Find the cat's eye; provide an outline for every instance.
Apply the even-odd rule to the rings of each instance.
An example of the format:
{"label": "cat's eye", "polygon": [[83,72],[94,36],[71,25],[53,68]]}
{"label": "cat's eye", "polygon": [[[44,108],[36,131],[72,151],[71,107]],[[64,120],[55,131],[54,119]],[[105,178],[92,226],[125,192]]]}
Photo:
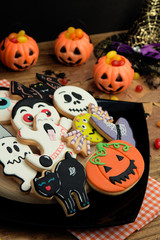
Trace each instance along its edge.
{"label": "cat's eye", "polygon": [[49,184],[50,182],[55,180],[54,176],[53,178],[51,178],[48,182]]}
{"label": "cat's eye", "polygon": [[46,182],[42,182],[37,185],[42,186],[45,184],[46,184]]}

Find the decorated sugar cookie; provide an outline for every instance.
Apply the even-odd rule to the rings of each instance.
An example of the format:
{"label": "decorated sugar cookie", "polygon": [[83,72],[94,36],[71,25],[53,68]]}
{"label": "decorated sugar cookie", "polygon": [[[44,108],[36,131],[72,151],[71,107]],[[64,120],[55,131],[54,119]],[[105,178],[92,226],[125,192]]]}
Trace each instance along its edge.
{"label": "decorated sugar cookie", "polygon": [[25,161],[26,156],[32,154],[32,152],[30,148],[29,147],[18,142],[16,137],[15,137],[6,129],[0,124],[0,153],[1,151],[0,158],[0,162],[3,166],[3,173],[8,176],[14,176],[21,179],[22,181],[20,188],[23,191],[29,191],[31,187],[30,181],[36,176],[37,172],[30,167]]}
{"label": "decorated sugar cookie", "polygon": [[70,151],[73,155],[74,156],[76,156],[71,148],[67,147],[66,143],[61,140],[62,135],[64,134],[71,128],[72,124],[72,120],[68,119],[64,117],[61,118],[58,124],[54,122],[54,116],[48,118],[46,114],[42,112],[38,114],[37,114],[34,120],[33,129],[33,130],[25,126],[24,126],[19,130],[18,134],[18,138],[21,143],[29,145],[34,145],[39,148],[39,149],[41,153],[40,155],[32,154],[26,156],[26,159],[27,163],[35,169],[39,171],[43,171],[44,169],[51,170],[53,166],[53,164],[62,159],[66,151]]}
{"label": "decorated sugar cookie", "polygon": [[89,121],[94,128],[105,138],[109,141],[118,139],[123,140],[130,143],[134,146],[136,145],[132,130],[128,122],[125,118],[120,117],[116,123],[116,124],[99,119],[92,115],[89,120]]}
{"label": "decorated sugar cookie", "polygon": [[11,100],[9,96],[9,88],[5,87],[0,87],[0,122],[3,124],[9,124],[10,122],[11,117],[11,113],[12,109],[17,102],[16,100]]}
{"label": "decorated sugar cookie", "polygon": [[44,101],[36,98],[30,98],[28,99],[23,99],[18,102],[17,103],[12,110],[11,122],[14,129],[17,131],[24,126],[31,128],[33,127],[33,120],[36,115],[41,112],[45,113],[48,119],[54,117],[54,122],[58,122],[60,118],[59,114],[55,108],[51,105]]}
{"label": "decorated sugar cookie", "polygon": [[89,160],[86,165],[86,170],[88,183],[97,191],[101,192],[105,194],[116,195],[122,194],[131,188],[138,182],[142,175],[144,170],[144,161],[142,156],[138,149],[129,143],[121,140],[115,140],[108,143],[101,143],[97,144],[97,151]]}
{"label": "decorated sugar cookie", "polygon": [[79,87],[73,86],[71,86],[67,85],[69,86],[64,86],[57,89],[54,94],[53,97],[53,101],[54,105],[59,112],[63,115],[67,117],[72,119],[76,116],[81,113],[87,113],[88,111],[88,106],[91,102],[92,103],[96,106],[97,106],[97,103],[93,96],[83,89]]}
{"label": "decorated sugar cookie", "polygon": [[83,166],[77,159],[73,158],[69,152],[66,152],[63,160],[59,161],[51,171],[43,171],[41,178],[35,178],[32,183],[33,188],[36,194],[44,198],[51,199],[55,197],[62,206],[67,216],[73,216],[76,212],[76,206],[75,201],[79,209],[81,210],[85,209],[89,207],[89,200],[87,194],[85,190],[86,176],[85,170]]}

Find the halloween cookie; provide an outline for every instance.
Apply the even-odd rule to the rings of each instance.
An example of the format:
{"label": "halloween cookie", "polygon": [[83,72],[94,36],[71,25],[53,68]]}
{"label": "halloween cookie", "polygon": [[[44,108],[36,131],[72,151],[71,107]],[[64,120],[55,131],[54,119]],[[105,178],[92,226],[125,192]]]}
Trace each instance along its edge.
{"label": "halloween cookie", "polygon": [[83,166],[77,159],[73,158],[69,152],[66,152],[63,160],[59,161],[54,167],[51,171],[44,171],[41,177],[35,178],[32,182],[33,190],[37,195],[46,199],[52,199],[54,196],[62,206],[67,216],[73,216],[76,212],[76,206],[75,201],[79,209],[81,210],[85,209],[89,207],[89,200],[85,188],[86,179],[86,175],[85,170]]}
{"label": "halloween cookie", "polygon": [[74,153],[71,148],[67,147],[66,143],[61,140],[61,136],[64,134],[71,128],[72,124],[72,120],[68,119],[64,117],[61,118],[58,124],[54,122],[54,116],[48,118],[46,114],[42,112],[38,114],[37,114],[34,120],[33,126],[33,130],[25,126],[24,126],[19,130],[18,134],[18,138],[21,143],[38,147],[41,153],[40,155],[34,154],[27,155],[26,158],[27,163],[35,169],[39,171],[43,171],[44,169],[49,170],[52,168],[54,163],[62,159],[63,157],[65,152],[68,151],[72,152],[73,156],[77,156]]}
{"label": "halloween cookie", "polygon": [[54,122],[58,122],[60,118],[60,117],[57,111],[53,106],[42,100],[40,100],[36,98],[30,98],[28,99],[23,99],[18,102],[17,103],[12,110],[11,118],[11,122],[14,129],[17,131],[24,126],[31,128],[33,127],[33,120],[36,115],[41,112],[46,114],[47,118],[54,118]]}
{"label": "halloween cookie", "polygon": [[32,154],[32,152],[30,148],[26,145],[24,145],[18,142],[16,137],[15,137],[5,128],[0,123],[0,153],[1,151],[0,158],[0,162],[3,166],[3,173],[8,176],[11,176],[16,177],[22,180],[22,184],[20,185],[20,189],[23,191],[29,191],[31,187],[30,181],[36,176],[37,172],[30,167],[25,161],[26,156]]}
{"label": "halloween cookie", "polygon": [[144,161],[142,156],[138,149],[129,143],[121,140],[117,140],[107,143],[101,143],[97,144],[97,150],[95,154],[89,160],[86,165],[87,180],[91,187],[100,192],[111,195],[118,195],[124,193],[130,189],[138,182],[142,175],[144,170]]}
{"label": "halloween cookie", "polygon": [[97,103],[95,99],[88,92],[81,88],[74,86],[65,86],[58,88],[54,93],[53,97],[53,101],[54,105],[59,112],[66,117],[73,119],[76,116],[81,113],[87,113],[88,111],[88,106],[91,102],[92,103],[96,106],[97,106]]}
{"label": "halloween cookie", "polygon": [[12,109],[17,102],[16,100],[11,100],[9,96],[9,88],[5,87],[1,87],[0,85],[0,122],[3,124],[10,124],[11,114]]}
{"label": "halloween cookie", "polygon": [[123,140],[130,143],[134,146],[136,145],[132,130],[128,122],[125,118],[122,118],[122,117],[117,120],[116,124],[109,122],[108,122],[105,120],[96,118],[94,115],[92,115],[89,120],[89,121],[94,128],[105,138],[109,141],[118,139]]}
{"label": "halloween cookie", "polygon": [[68,146],[74,149],[74,152],[78,153],[76,154],[80,153],[85,157],[89,155],[91,153],[91,149],[90,145],[94,145],[98,143],[103,141],[103,138],[89,122],[89,119],[91,116],[90,112],[85,114],[80,114],[74,118],[73,123],[73,128],[74,130],[70,132],[63,135],[62,138],[65,142],[66,141]]}
{"label": "halloween cookie", "polygon": [[56,89],[62,86],[62,85],[57,79],[50,76],[42,75],[44,74],[37,73],[36,76],[40,82],[39,82],[32,84],[28,87],[16,81],[11,81],[10,90],[10,95],[11,99],[17,99],[19,100],[23,98],[32,98],[37,97],[35,98],[41,99],[51,104],[52,104],[53,94]]}

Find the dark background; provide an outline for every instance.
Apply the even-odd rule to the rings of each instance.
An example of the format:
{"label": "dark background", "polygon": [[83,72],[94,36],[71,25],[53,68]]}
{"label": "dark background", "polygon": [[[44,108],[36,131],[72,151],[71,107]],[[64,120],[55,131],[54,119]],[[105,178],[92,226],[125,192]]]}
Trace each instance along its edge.
{"label": "dark background", "polygon": [[29,1],[25,0],[17,1],[16,0],[8,1],[1,0],[0,7],[0,40],[1,40],[12,32],[17,32],[22,29],[29,35],[39,42],[44,41],[51,40],[55,39],[60,32],[66,29],[70,26],[79,27],[81,28],[89,34],[109,32],[111,31],[124,30],[128,29],[132,26],[133,22],[138,16],[144,0],[75,0],[67,0],[63,1],[59,0]]}

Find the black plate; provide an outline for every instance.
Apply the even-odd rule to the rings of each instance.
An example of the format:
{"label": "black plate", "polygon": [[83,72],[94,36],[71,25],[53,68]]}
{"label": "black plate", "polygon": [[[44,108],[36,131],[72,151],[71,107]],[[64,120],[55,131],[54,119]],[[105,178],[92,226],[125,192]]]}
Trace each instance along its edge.
{"label": "black plate", "polygon": [[103,110],[107,110],[112,117],[113,115],[115,122],[119,117],[123,117],[127,119],[133,131],[136,142],[136,146],[143,156],[145,163],[145,170],[141,179],[134,187],[125,193],[118,196],[109,196],[93,191],[88,194],[90,201],[90,207],[87,209],[82,211],[78,211],[73,217],[67,218],[59,204],[47,205],[41,205],[18,202],[6,199],[7,198],[0,197],[0,203],[1,207],[0,216],[0,222],[11,221],[17,225],[21,224],[33,226],[53,227],[78,228],[100,227],[126,224],[134,221],[138,213],[142,203],[146,188],[148,178],[149,166],[149,143],[147,127],[143,107],[141,103],[135,103],[115,101],[105,100],[97,100],[99,106],[102,106]]}

